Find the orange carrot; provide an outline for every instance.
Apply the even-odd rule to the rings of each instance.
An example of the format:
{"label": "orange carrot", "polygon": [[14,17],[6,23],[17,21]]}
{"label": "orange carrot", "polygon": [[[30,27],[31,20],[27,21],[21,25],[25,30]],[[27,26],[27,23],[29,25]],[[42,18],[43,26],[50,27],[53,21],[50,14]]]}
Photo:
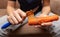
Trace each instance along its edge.
{"label": "orange carrot", "polygon": [[33,11],[27,11],[28,20],[28,24],[31,25],[41,25],[39,24],[48,22],[57,21],[59,19],[58,15],[48,16],[44,17],[40,17],[36,18],[34,15]]}

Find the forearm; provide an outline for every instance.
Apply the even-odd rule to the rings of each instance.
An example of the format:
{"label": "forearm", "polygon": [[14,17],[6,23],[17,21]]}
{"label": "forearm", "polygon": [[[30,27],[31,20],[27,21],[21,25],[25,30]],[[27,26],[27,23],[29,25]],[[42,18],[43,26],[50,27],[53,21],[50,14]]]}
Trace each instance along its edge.
{"label": "forearm", "polygon": [[50,10],[50,6],[44,6],[42,9],[42,14],[49,14]]}
{"label": "forearm", "polygon": [[15,3],[11,1],[8,1],[7,10],[8,15],[9,14],[14,11],[15,11]]}
{"label": "forearm", "polygon": [[15,8],[8,6],[7,9],[7,13],[11,13],[11,12],[15,11]]}

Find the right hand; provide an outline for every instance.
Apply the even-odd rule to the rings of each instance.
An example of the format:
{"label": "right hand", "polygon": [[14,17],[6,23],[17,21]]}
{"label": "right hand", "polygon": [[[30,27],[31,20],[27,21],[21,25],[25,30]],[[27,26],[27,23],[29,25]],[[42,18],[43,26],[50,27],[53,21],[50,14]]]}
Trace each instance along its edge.
{"label": "right hand", "polygon": [[16,25],[14,24],[22,23],[26,16],[26,13],[23,11],[19,9],[17,9],[17,10],[10,13],[9,12],[8,19],[8,20],[10,23]]}

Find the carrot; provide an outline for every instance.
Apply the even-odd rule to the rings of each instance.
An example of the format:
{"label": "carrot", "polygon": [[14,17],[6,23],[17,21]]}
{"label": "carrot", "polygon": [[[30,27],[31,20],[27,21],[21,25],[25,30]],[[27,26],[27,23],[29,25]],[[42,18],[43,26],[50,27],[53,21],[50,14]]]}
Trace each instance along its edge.
{"label": "carrot", "polygon": [[49,22],[56,21],[59,19],[58,15],[48,16],[44,17],[40,17],[36,18],[34,15],[33,11],[31,10],[32,11],[27,11],[28,20],[28,24],[31,25],[41,25],[39,24]]}

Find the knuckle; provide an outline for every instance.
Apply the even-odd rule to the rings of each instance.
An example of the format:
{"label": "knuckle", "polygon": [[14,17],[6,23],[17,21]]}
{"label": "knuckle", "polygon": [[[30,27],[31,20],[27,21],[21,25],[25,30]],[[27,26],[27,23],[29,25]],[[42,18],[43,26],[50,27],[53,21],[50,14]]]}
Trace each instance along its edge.
{"label": "knuckle", "polygon": [[22,22],[24,20],[20,19],[19,18],[19,22]]}
{"label": "knuckle", "polygon": [[21,17],[26,17],[26,14],[25,14]]}
{"label": "knuckle", "polygon": [[18,24],[18,22],[15,22],[15,24]]}

